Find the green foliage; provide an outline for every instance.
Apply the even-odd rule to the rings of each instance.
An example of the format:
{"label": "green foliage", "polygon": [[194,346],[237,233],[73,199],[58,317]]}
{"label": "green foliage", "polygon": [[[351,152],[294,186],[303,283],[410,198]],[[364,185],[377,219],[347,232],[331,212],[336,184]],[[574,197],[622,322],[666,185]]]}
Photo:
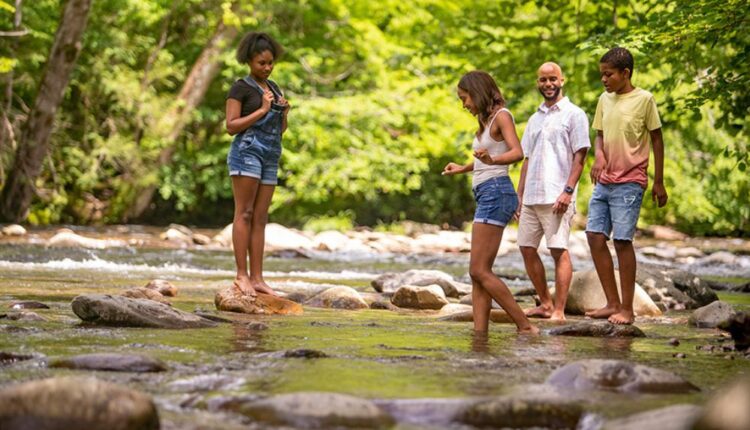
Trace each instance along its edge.
{"label": "green foliage", "polygon": [[[478,3],[469,0],[349,1],[332,0],[240,2],[216,0],[97,0],[94,4],[78,65],[59,112],[50,157],[37,184],[38,192],[29,221],[36,223],[124,222],[143,185],[156,184],[159,188],[151,210],[141,221],[223,225],[231,221],[233,202],[225,161],[231,138],[224,130],[225,97],[231,83],[248,72],[233,60],[236,41],[221,55],[219,76],[177,140],[167,140],[170,123],[164,120],[189,72],[219,22],[271,33],[287,48],[273,74],[293,106],[281,161],[280,182],[270,210],[273,221],[316,229],[344,228],[350,225],[388,225],[404,220],[461,226],[474,211],[469,176],[441,177],[442,167],[449,162],[468,162],[476,120],[460,108],[454,86],[464,72],[478,68],[489,71],[497,80],[515,116],[519,135],[541,100],[534,83],[537,65],[554,59],[566,73],[566,94],[592,116],[601,88],[597,64],[601,54],[614,45],[628,46],[636,56],[634,83],[654,93],[662,115],[666,148],[665,177],[671,202],[660,210],[647,199],[642,212],[642,223],[666,223],[693,234],[750,234],[748,135],[750,76],[747,72],[750,33],[747,1],[713,0],[623,2],[537,1],[520,3],[512,0]],[[24,1],[23,26],[31,31],[17,42],[0,38],[0,73],[13,69],[13,97],[9,114],[18,127],[33,100],[61,11],[57,0]],[[580,184],[578,210],[584,212],[591,190],[586,168]],[[10,145],[0,149],[1,174],[10,167]],[[171,163],[158,162],[163,148],[175,148]],[[3,16],[10,16],[7,2],[0,1]],[[11,30],[12,23],[1,22],[0,30]],[[518,166],[511,167],[512,176],[517,182]]]}

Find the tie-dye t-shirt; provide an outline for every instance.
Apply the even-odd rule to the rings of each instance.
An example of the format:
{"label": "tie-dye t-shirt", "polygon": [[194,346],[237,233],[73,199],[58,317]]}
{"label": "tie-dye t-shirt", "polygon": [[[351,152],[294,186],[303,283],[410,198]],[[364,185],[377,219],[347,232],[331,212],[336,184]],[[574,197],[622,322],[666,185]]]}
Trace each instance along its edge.
{"label": "tie-dye t-shirt", "polygon": [[607,164],[598,181],[605,184],[635,182],[646,188],[648,181],[647,172],[650,149],[650,132],[661,127],[661,122],[653,95],[649,91],[638,88],[625,94],[603,93],[599,98],[592,126],[596,130],[601,130],[603,134],[603,150]]}

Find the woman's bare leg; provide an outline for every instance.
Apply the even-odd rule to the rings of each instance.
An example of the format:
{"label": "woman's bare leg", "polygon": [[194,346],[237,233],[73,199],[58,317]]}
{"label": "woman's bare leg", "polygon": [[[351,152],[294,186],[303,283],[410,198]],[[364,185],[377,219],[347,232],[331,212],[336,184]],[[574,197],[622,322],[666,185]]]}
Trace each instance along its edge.
{"label": "woman's bare leg", "polygon": [[268,218],[268,213],[273,194],[275,189],[274,185],[261,184],[256,195],[253,212],[249,247],[250,263],[250,279],[252,287],[259,292],[272,295],[277,295],[265,282],[263,278],[263,261],[265,241],[265,229]]}
{"label": "woman's bare leg", "polygon": [[247,263],[247,253],[251,238],[251,226],[253,217],[254,205],[259,186],[259,179],[242,176],[232,176],[232,186],[235,206],[233,219],[232,240],[237,272],[234,284],[241,292],[253,296],[257,295],[250,281]]}

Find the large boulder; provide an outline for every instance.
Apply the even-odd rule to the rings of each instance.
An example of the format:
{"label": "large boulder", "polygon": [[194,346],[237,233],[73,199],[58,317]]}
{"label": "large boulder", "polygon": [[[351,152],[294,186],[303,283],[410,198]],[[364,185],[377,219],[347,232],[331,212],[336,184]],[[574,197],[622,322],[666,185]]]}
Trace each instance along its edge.
{"label": "large boulder", "polygon": [[624,392],[651,393],[687,393],[699,390],[696,386],[679,376],[666,371],[620,360],[590,359],[570,363],[556,370],[547,378],[546,383],[560,388],[585,391],[592,390],[608,390]]}
{"label": "large boulder", "polygon": [[211,327],[217,324],[200,317],[151,300],[130,298],[103,294],[88,294],[75,297],[71,305],[74,313],[85,322],[108,326],[131,327],[168,328],[174,329]]}
{"label": "large boulder", "polygon": [[702,407],[689,404],[679,404],[636,414],[607,421],[603,427],[603,430],[629,430],[633,429],[644,430],[683,430],[690,429],[703,411]]}
{"label": "large boulder", "polygon": [[160,428],[159,419],[156,407],[150,397],[132,389],[93,378],[65,377],[40,380],[13,385],[0,391],[0,427],[4,430],[21,430],[32,429],[55,430],[79,429],[98,430],[148,430]]}
{"label": "large boulder", "polygon": [[439,285],[417,286],[407,285],[399,288],[390,300],[394,305],[402,308],[423,309],[440,309],[448,303],[443,290]]}
{"label": "large boulder", "polygon": [[315,307],[343,309],[366,309],[370,307],[357,291],[350,287],[344,286],[336,286],[328,289],[316,295],[306,302],[307,305]]}
{"label": "large boulder", "polygon": [[21,236],[26,235],[27,231],[23,226],[16,224],[12,224],[3,226],[0,232],[2,235],[11,236]]}
{"label": "large boulder", "polygon": [[689,319],[689,324],[701,328],[716,328],[722,323],[734,317],[736,313],[732,306],[725,302],[717,301],[697,309],[693,312]]}
{"label": "large boulder", "polygon": [[316,249],[324,251],[343,252],[361,252],[370,253],[374,250],[361,241],[350,237],[338,231],[323,231],[314,237],[313,242]]}
{"label": "large boulder", "polygon": [[575,429],[584,411],[581,405],[574,401],[556,396],[524,395],[520,396],[505,396],[481,401],[466,408],[459,418],[460,422],[479,427],[534,428]]}
{"label": "large boulder", "polygon": [[705,407],[704,412],[698,419],[693,428],[697,430],[745,430],[750,429],[750,377],[745,376],[718,391],[707,403]]}
{"label": "large boulder", "polygon": [[256,401],[229,403],[227,408],[250,417],[255,420],[265,424],[303,428],[327,429],[332,428],[386,428],[395,424],[392,418],[371,401],[347,395],[327,392],[298,392],[279,395]]}
{"label": "large boulder", "polygon": [[128,372],[159,372],[167,370],[166,365],[161,360],[141,355],[133,354],[98,353],[73,356],[54,360],[50,362],[50,367],[59,368],[111,371]]}
{"label": "large boulder", "polygon": [[232,286],[224,289],[216,293],[214,302],[217,309],[223,311],[251,314],[268,314],[291,315],[298,315],[303,313],[302,306],[290,300],[266,294],[258,294],[255,297],[243,294],[236,288]]}
{"label": "large boulder", "polygon": [[[606,298],[597,274],[594,270],[574,272],[565,309],[566,313],[574,315],[582,315],[586,312],[598,309],[606,305]],[[663,313],[645,291],[636,283],[635,289],[634,304],[634,311],[637,316],[659,316]],[[618,290],[621,296],[619,281],[619,273],[615,270],[615,277],[617,282]]]}
{"label": "large boulder", "polygon": [[583,322],[552,328],[547,332],[551,335],[568,336],[595,337],[617,337],[621,338],[626,337],[644,337],[646,336],[641,329],[633,325],[613,324],[606,321],[600,321],[592,322],[587,321]]}
{"label": "large boulder", "polygon": [[665,309],[694,309],[718,300],[716,293],[710,288],[709,284],[703,281],[698,277],[688,272],[679,269],[663,267],[645,263],[639,263],[637,267],[636,281],[649,295],[654,301],[663,305]]}
{"label": "large boulder", "polygon": [[371,284],[377,292],[386,293],[394,293],[399,288],[405,285],[421,286],[434,285],[439,285],[444,291],[446,297],[459,297],[471,293],[471,285],[455,281],[452,276],[444,272],[433,270],[422,270],[415,269],[400,273],[386,273],[371,281]]}
{"label": "large boulder", "polygon": [[296,231],[274,223],[268,223],[265,230],[266,248],[270,251],[284,249],[310,249],[314,248],[314,244],[312,240],[306,236]]}

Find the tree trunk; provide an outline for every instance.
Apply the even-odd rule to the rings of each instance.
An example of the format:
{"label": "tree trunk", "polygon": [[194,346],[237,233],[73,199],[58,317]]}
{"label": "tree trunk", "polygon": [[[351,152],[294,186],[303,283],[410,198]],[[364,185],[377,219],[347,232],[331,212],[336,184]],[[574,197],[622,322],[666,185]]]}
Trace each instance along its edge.
{"label": "tree trunk", "polygon": [[42,164],[48,153],[48,141],[52,130],[56,112],[62,101],[70,76],[82,47],[81,38],[85,28],[92,0],[68,0],[65,6],[35,100],[34,105],[22,129],[14,162],[0,197],[0,218],[8,221],[19,222],[26,218],[35,191],[34,182],[42,170]]}
{"label": "tree trunk", "polygon": [[[238,29],[220,22],[214,34],[194,64],[177,98],[172,107],[161,119],[155,129],[162,141],[166,142],[166,146],[162,149],[154,167],[155,170],[171,162],[175,149],[176,142],[192,112],[203,100],[210,85],[219,72],[220,62],[220,55],[227,45],[233,41],[238,34]],[[125,216],[127,220],[140,217],[148,208],[157,188],[157,184],[148,184],[138,192],[136,200]]]}

